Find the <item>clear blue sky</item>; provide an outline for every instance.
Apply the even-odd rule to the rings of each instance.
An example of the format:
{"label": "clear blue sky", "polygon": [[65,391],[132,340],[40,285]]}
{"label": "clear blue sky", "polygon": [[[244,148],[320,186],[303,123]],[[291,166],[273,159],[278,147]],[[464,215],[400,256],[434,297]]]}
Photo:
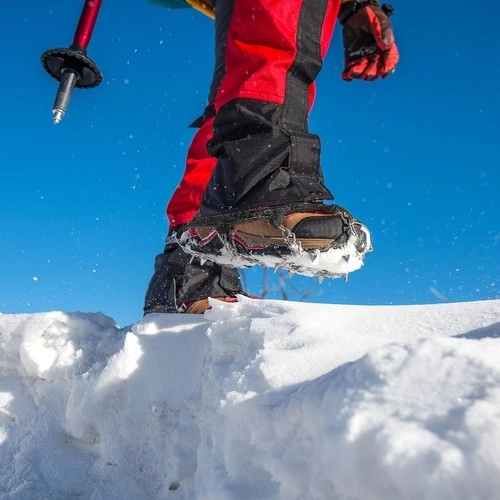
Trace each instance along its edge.
{"label": "clear blue sky", "polygon": [[[166,228],[164,207],[183,172],[186,149],[193,131],[186,126],[203,111],[212,68],[212,21],[191,9],[169,10],[151,6],[143,0],[128,2],[104,0],[88,53],[105,75],[99,88],[75,91],[67,114],[58,126],[52,124],[51,110],[58,84],[44,73],[38,58],[46,49],[70,46],[84,1],[59,0],[50,2],[11,2],[0,6],[2,32],[1,125],[0,146],[1,182],[0,311],[7,313],[61,310],[106,313],[123,326],[141,318],[144,293],[152,272],[154,257],[162,249]],[[318,95],[310,120],[311,130],[322,137],[322,161],[326,182],[339,202],[370,227],[376,250],[367,256],[365,268],[350,275],[349,282],[295,277],[286,286],[291,300],[308,290],[310,301],[364,304],[405,304],[488,299],[500,297],[500,126],[500,82],[498,27],[500,4],[491,3],[482,12],[464,0],[420,6],[397,0],[393,21],[402,58],[395,76],[380,82],[341,82],[342,59],[341,32],[338,28],[318,82]],[[251,294],[262,290],[261,270],[245,272]],[[277,287],[277,275],[273,274],[270,287]]]}

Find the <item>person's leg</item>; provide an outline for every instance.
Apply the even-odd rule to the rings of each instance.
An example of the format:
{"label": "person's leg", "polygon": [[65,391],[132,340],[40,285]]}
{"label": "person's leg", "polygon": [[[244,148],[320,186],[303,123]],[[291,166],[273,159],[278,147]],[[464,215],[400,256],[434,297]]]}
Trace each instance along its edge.
{"label": "person's leg", "polygon": [[320,139],[308,131],[308,115],[311,104],[311,87],[320,70],[331,36],[341,0],[288,0],[284,2],[269,0],[237,0],[233,2],[219,1],[218,11],[231,9],[226,48],[226,72],[215,97],[216,114],[213,139],[209,143],[209,152],[219,159],[202,201],[202,213],[206,215],[239,211],[244,209],[332,199],[330,191],[324,186],[320,163]]}
{"label": "person's leg", "polygon": [[189,149],[184,176],[167,205],[167,213],[170,225],[164,252],[156,257],[153,275],[146,292],[144,308],[144,314],[159,312],[165,313],[178,312],[203,312],[208,308],[207,297],[227,299],[243,293],[238,273],[236,269],[206,261],[202,264],[200,259],[187,254],[170,235],[173,229],[189,222],[199,209],[202,196],[215,164],[215,159],[209,156],[206,150],[207,137],[210,136],[212,118],[207,118],[196,133]]}
{"label": "person's leg", "polygon": [[[197,121],[198,130],[195,134],[188,151],[184,175],[169,202],[166,210],[169,222],[169,232],[164,252],[156,257],[154,271],[146,293],[144,308],[145,314],[157,312],[172,312],[203,313],[208,307],[207,297],[211,297],[226,300],[234,300],[237,294],[243,294],[239,275],[236,269],[200,259],[188,254],[182,249],[171,235],[175,230],[189,222],[200,209],[201,200],[216,163],[216,159],[210,156],[207,150],[207,143],[212,135],[212,128],[215,112],[213,104],[206,108],[204,116]],[[216,58],[213,79],[209,93],[209,102],[213,103],[217,89],[225,72],[225,44],[230,13],[231,9],[226,8],[216,19]]]}
{"label": "person's leg", "polygon": [[218,89],[226,73],[226,51],[229,28],[231,21],[234,0],[219,0],[218,2],[212,1],[216,10],[215,27],[215,53],[214,70],[208,96],[208,105],[205,110],[203,116],[196,120],[194,124],[198,129],[188,150],[185,172],[181,181],[167,205],[167,214],[170,224],[170,230],[177,226],[188,223],[199,210],[202,198],[213,172],[217,159],[207,151],[207,145],[213,136],[213,128],[215,113],[215,101]]}
{"label": "person's leg", "polygon": [[258,264],[281,267],[307,275],[334,276],[343,275],[360,267],[365,253],[371,248],[368,230],[341,207],[323,203],[334,198],[324,184],[320,163],[320,139],[308,131],[308,114],[312,103],[314,82],[320,70],[332,33],[341,0],[289,0],[285,2],[270,0],[241,0],[227,1],[219,0],[218,11],[228,10],[228,22],[225,50],[226,71],[215,96],[216,115],[213,130],[213,137],[208,146],[209,153],[217,158],[217,163],[203,196],[200,212],[186,228],[176,234],[178,241],[188,252],[237,267]]}

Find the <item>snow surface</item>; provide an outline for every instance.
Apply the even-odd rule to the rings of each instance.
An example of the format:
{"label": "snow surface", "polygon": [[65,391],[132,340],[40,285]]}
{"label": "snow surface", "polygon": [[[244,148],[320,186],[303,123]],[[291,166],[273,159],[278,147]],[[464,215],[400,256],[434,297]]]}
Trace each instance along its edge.
{"label": "snow surface", "polygon": [[240,298],[239,304],[215,302],[206,315],[151,315],[125,329],[101,314],[56,312],[0,315],[0,499],[277,499],[408,500],[415,499],[492,500],[500,498],[500,300],[408,306],[359,306],[312,304]]}

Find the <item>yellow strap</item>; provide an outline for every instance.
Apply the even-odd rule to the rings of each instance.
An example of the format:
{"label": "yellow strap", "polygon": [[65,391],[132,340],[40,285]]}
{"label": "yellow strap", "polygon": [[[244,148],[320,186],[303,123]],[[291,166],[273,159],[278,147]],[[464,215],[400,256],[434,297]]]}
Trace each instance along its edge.
{"label": "yellow strap", "polygon": [[215,11],[213,7],[209,1],[207,0],[185,0],[190,6],[201,12],[211,18],[211,19],[215,19]]}

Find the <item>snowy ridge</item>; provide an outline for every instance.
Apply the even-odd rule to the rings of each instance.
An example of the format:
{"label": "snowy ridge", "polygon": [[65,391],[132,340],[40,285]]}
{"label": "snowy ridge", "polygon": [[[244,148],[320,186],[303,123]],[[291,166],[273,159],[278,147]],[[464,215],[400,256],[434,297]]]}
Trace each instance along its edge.
{"label": "snowy ridge", "polygon": [[54,312],[30,315],[0,315],[0,499],[64,499],[74,497],[89,499],[358,499],[362,500],[413,499],[496,500],[500,487],[500,300],[423,306],[342,306],[242,299],[236,305],[213,301],[213,308],[204,315],[151,315],[129,327],[119,328],[112,319],[96,314]]}

